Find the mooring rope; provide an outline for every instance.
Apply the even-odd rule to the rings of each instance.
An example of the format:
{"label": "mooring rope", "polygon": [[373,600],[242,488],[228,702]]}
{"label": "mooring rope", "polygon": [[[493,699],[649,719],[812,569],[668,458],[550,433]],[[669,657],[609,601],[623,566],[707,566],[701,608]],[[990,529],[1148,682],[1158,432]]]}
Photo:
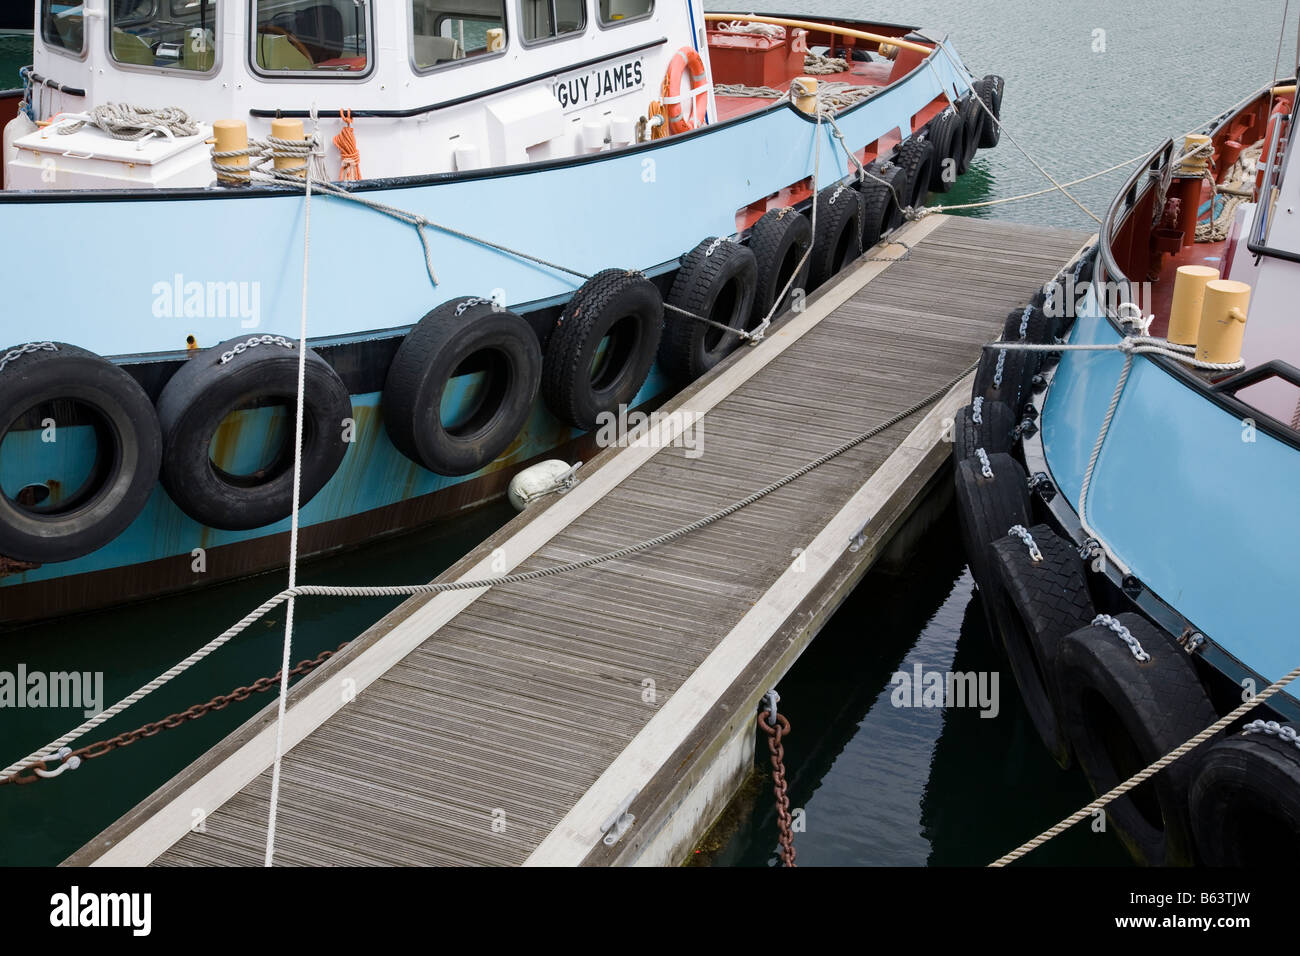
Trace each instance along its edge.
{"label": "mooring rope", "polygon": [[[313,187],[312,164],[310,160],[303,165],[304,189],[304,228],[300,326],[298,352],[292,502],[288,575],[288,590],[293,590],[297,585],[302,484],[302,460],[305,424],[305,381],[308,346],[308,327],[310,276],[311,222]],[[277,711],[275,752],[273,763],[264,863],[267,868],[273,865],[284,738],[284,722],[287,706],[295,613],[295,602],[292,597],[287,600]]]}
{"label": "mooring rope", "polygon": [[902,422],[941,399],[972,372],[976,366],[972,364],[946,384],[876,426],[728,506],[688,524],[633,545],[580,560],[515,574],[465,581],[437,582],[425,584],[355,587],[345,586],[299,585],[274,595],[218,636],[162,674],[115,704],[44,747],[0,771],[0,783],[4,783],[19,773],[56,755],[59,750],[124,711],[185,672],[239,635],[264,616],[291,599],[299,597],[408,597],[513,585],[587,569],[644,552],[671,542],[716,523],[770,495],[794,481]]}
{"label": "mooring rope", "polygon": [[1232,723],[1300,677],[1300,666],[1280,679],[1164,756],[1119,785],[1021,846],[991,863],[989,867],[1002,867],[1019,859],[1132,790],[1172,763],[1228,727]]}

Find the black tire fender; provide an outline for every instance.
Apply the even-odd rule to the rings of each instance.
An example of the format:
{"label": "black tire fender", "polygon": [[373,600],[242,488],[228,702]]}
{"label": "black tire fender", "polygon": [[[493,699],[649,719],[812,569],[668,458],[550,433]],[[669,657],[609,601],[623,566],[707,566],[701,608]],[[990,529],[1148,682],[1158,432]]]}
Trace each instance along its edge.
{"label": "black tire fender", "polygon": [[812,287],[818,287],[862,254],[862,240],[865,205],[861,193],[847,183],[836,183],[821,190],[818,194],[810,280]]}
{"label": "black tire fender", "polygon": [[128,372],[87,350],[65,343],[39,342],[0,352],[0,440],[18,427],[40,431],[43,427],[37,410],[51,402],[74,403],[87,417],[96,434],[96,458],[84,483],[39,502],[19,503],[20,489],[12,489],[14,497],[0,491],[0,555],[23,562],[38,564],[67,561],[90,554],[114,540],[141,514],[157,483],[162,452],[159,424],[151,401]]}
{"label": "black tire fender", "polygon": [[1300,848],[1300,749],[1296,745],[1296,724],[1253,720],[1245,726],[1251,730],[1221,739],[1208,748],[1191,787],[1189,808],[1196,844],[1201,860],[1210,866],[1272,866]]}
{"label": "black tire fender", "polygon": [[988,121],[988,117],[984,110],[978,95],[974,91],[960,103],[960,115],[965,128],[963,148],[957,168],[958,175],[965,175],[978,150],[984,129]]}
{"label": "black tire fender", "polygon": [[[757,284],[757,260],[750,248],[712,236],[702,241],[683,258],[665,303],[739,331],[745,330],[751,321]],[[658,352],[660,365],[668,375],[681,382],[690,382],[715,366],[741,343],[740,337],[686,315],[666,309]]]}
{"label": "black tire fender", "polygon": [[911,137],[900,145],[896,152],[894,162],[906,175],[906,187],[902,191],[904,198],[904,205],[917,209],[923,206],[931,188],[931,182],[935,158],[934,146],[930,141],[916,137]]}
{"label": "black tire fender", "polygon": [[956,467],[955,486],[959,519],[964,547],[975,583],[983,593],[996,593],[997,578],[991,564],[990,543],[1002,538],[1013,525],[1028,525],[1030,504],[1025,468],[1007,453],[986,453],[991,477],[984,473],[983,464],[977,453],[959,462]]}
{"label": "black tire fender", "polygon": [[[548,344],[543,363],[541,391],[546,404],[558,419],[584,431],[596,428],[600,415],[631,403],[644,384],[655,359],[663,328],[663,301],[656,286],[640,272],[615,267],[595,274],[578,289],[562,312]],[[600,366],[592,373],[599,347],[608,335],[612,339]]]}
{"label": "black tire fender", "polygon": [[948,193],[955,183],[955,177],[960,174],[960,162],[965,150],[965,125],[957,111],[951,107],[930,120],[927,126],[926,138],[933,146],[933,162],[929,187],[931,192]]}
{"label": "black tire fender", "polygon": [[[388,370],[382,397],[383,420],[391,441],[406,457],[438,475],[461,476],[480,470],[506,451],[527,423],[541,380],[542,354],[536,334],[523,318],[485,299],[474,297],[451,300],[430,311],[404,338]],[[477,401],[460,422],[450,426],[442,420],[442,401],[448,385],[457,374],[480,374]]]}
{"label": "black tire fender", "polygon": [[798,289],[806,289],[811,265],[811,227],[807,217],[791,206],[767,211],[750,230],[749,247],[755,258],[757,280],[751,316],[747,329],[756,328],[771,311],[776,297],[789,284],[789,288],[772,317],[787,311]]}
{"label": "black tire fender", "polygon": [[876,245],[884,235],[901,220],[901,210],[896,197],[903,195],[898,182],[903,179],[901,168],[892,165],[880,170],[871,170],[871,175],[859,182],[858,189],[863,198],[863,232],[860,245],[864,251]]}
{"label": "black tire fender", "polygon": [[1034,558],[1025,539],[1013,532],[992,543],[992,563],[1003,597],[992,605],[1002,643],[1028,713],[1038,735],[1061,768],[1069,767],[1071,751],[1068,736],[1059,714],[1059,693],[1055,683],[1055,666],[1060,643],[1067,634],[1090,625],[1095,615],[1079,551],[1044,524],[1026,528],[1040,557]]}
{"label": "black tire fender", "polygon": [[[994,117],[1000,121],[1002,99],[1005,85],[1003,77],[989,74],[974,84],[976,91]],[[1001,129],[999,123],[992,122],[986,113],[985,118],[986,122],[978,146],[985,149],[996,147],[1000,139]]]}
{"label": "black tire fender", "polygon": [[972,398],[982,396],[988,401],[1004,402],[1018,417],[1029,394],[1030,384],[1037,368],[1031,356],[1036,354],[1024,350],[1001,347],[996,343],[983,348],[972,389]]}
{"label": "black tire fender", "polygon": [[[1101,622],[1075,631],[1063,638],[1057,657],[1056,680],[1061,696],[1061,712],[1078,761],[1096,795],[1104,794],[1208,727],[1217,717],[1185,652],[1141,616],[1123,612],[1113,619],[1137,641],[1148,660],[1139,660],[1115,630]],[[1107,815],[1117,834],[1138,862],[1152,866],[1189,865],[1194,861],[1188,795],[1204,750],[1195,750],[1170,764],[1149,780],[1108,805]]]}
{"label": "black tire fender", "polygon": [[1018,423],[1010,408],[1003,403],[995,401],[988,401],[980,397],[960,409],[954,420],[953,448],[952,453],[954,465],[975,454],[975,449],[983,447],[988,454],[999,453],[1011,453],[1013,446],[1013,430]]}
{"label": "black tire fender", "polygon": [[[293,425],[289,428],[275,459],[251,476],[228,475],[211,460],[210,449],[222,423],[235,410],[277,400],[296,407],[299,356],[296,342],[275,335],[253,335],[227,341],[191,356],[170,379],[158,399],[157,408],[163,439],[162,483],[176,505],[199,524],[223,530],[246,530],[263,527],[289,517],[292,512],[294,469]],[[345,423],[354,414],[348,390],[332,366],[309,348],[305,362],[304,421],[301,502],[305,506],[333,477],[346,454]]]}

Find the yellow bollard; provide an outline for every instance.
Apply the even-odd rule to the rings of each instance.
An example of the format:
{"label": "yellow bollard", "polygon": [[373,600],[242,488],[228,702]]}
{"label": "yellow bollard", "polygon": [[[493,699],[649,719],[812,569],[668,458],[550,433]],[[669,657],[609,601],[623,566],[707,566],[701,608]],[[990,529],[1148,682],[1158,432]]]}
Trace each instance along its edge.
{"label": "yellow bollard", "polygon": [[[1208,168],[1209,163],[1212,158],[1212,151],[1207,150],[1203,153],[1188,157],[1180,163],[1178,169],[1179,173],[1187,175],[1203,175]],[[1197,134],[1190,134],[1185,138],[1183,151],[1186,155],[1199,147],[1205,146],[1211,142],[1210,136]]]}
{"label": "yellow bollard", "polygon": [[809,115],[815,115],[817,111],[817,99],[818,81],[811,77],[798,77],[792,83],[792,88],[796,90],[795,104],[797,109]]}
{"label": "yellow bollard", "polygon": [[[295,142],[306,140],[302,119],[278,118],[272,120],[271,129],[271,137],[278,139]],[[305,165],[308,158],[297,156],[284,156],[276,155],[273,162],[275,170],[286,171],[299,178],[305,178]]]}
{"label": "yellow bollard", "polygon": [[[213,123],[215,152],[230,152],[248,149],[247,123],[237,120],[218,120]],[[225,176],[218,172],[218,182],[225,185],[235,185],[248,183],[249,158],[245,156],[214,159],[216,164],[238,171],[243,175]]]}
{"label": "yellow bollard", "polygon": [[1196,345],[1203,307],[1206,283],[1220,278],[1219,270],[1205,266],[1189,265],[1177,268],[1170,312],[1167,338],[1172,343],[1186,345]]}
{"label": "yellow bollard", "polygon": [[1251,289],[1245,282],[1217,279],[1205,283],[1203,309],[1198,331],[1196,356],[1199,360],[1214,363],[1232,363],[1240,360]]}

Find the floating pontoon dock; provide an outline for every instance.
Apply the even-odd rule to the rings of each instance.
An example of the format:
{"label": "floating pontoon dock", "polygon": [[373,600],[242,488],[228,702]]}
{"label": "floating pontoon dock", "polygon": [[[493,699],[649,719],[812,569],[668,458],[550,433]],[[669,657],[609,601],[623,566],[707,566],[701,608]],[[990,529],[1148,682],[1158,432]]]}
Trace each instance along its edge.
{"label": "floating pontoon dock", "polygon": [[[754,766],[757,701],[783,676],[918,504],[950,455],[944,425],[969,398],[969,378],[929,408],[716,524],[627,559],[514,586],[453,592],[408,600],[290,691],[274,859],[287,865],[612,865],[680,863]],[[665,418],[641,444],[607,449],[581,469],[578,487],[530,508],[439,578],[472,580],[568,562],[649,539],[725,507],[918,402],[960,374],[1001,330],[1004,318],[1084,247],[1083,233],[934,215],[898,230],[900,244],[880,245],[809,298],[805,311],[787,316],[757,348],[743,348],[663,409],[701,415],[689,442],[674,441],[688,417]],[[68,864],[258,865],[263,862],[276,728],[274,703],[72,856]],[[618,841],[606,846],[601,828],[625,810],[635,818]]]}

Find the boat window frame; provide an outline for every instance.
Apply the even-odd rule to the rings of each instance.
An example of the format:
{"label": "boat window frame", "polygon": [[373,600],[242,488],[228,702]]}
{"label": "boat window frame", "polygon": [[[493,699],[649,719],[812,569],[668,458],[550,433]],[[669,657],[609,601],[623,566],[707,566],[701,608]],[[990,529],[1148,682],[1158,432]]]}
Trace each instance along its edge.
{"label": "boat window frame", "polygon": [[647,12],[636,17],[606,22],[602,19],[600,12],[600,0],[595,0],[595,21],[599,30],[606,30],[617,29],[628,24],[642,22],[650,19],[654,16],[656,9],[656,0],[649,0],[649,8]]}
{"label": "boat window frame", "polygon": [[[524,18],[522,7],[524,0],[514,0],[514,11],[519,21],[519,38],[521,46],[527,49],[539,48],[552,44],[584,37],[587,35],[592,21],[591,10],[589,0],[581,0],[584,17],[582,29],[537,39],[532,41],[528,40],[523,26]],[[553,22],[558,24],[555,7],[556,0],[546,0],[550,5]]]}
{"label": "boat window frame", "polygon": [[364,71],[313,70],[309,71],[267,71],[257,64],[257,16],[259,0],[250,0],[247,4],[247,35],[245,45],[246,62],[251,75],[255,80],[271,82],[299,83],[312,80],[361,82],[372,78],[376,73],[378,60],[377,49],[377,13],[375,0],[353,0],[363,5],[367,13],[367,65]]}
{"label": "boat window frame", "polygon": [[54,53],[76,61],[85,62],[89,54],[90,46],[86,32],[85,2],[82,2],[82,46],[80,52],[74,52],[61,44],[55,44],[47,38],[45,30],[46,11],[55,0],[40,0],[40,10],[38,27],[35,31],[35,36],[48,52]]}
{"label": "boat window frame", "polygon": [[[116,69],[126,72],[145,73],[156,75],[177,76],[200,80],[212,78],[220,72],[224,64],[221,26],[223,5],[219,0],[212,0],[211,4],[215,15],[212,27],[216,49],[212,68],[205,71],[190,70],[175,66],[162,66],[129,63],[117,60],[113,52],[113,16],[111,5],[104,10],[102,19],[105,25],[105,46],[108,62]],[[161,8],[165,6],[170,16],[177,0],[153,0],[154,17],[161,13]]]}
{"label": "boat window frame", "polygon": [[495,60],[504,56],[510,51],[514,32],[510,21],[511,5],[509,0],[501,0],[502,18],[502,25],[505,31],[505,43],[501,49],[473,57],[464,57],[459,60],[453,60],[424,67],[418,66],[415,54],[414,0],[404,0],[407,12],[408,40],[408,60],[413,73],[418,76],[424,76],[471,64]]}

